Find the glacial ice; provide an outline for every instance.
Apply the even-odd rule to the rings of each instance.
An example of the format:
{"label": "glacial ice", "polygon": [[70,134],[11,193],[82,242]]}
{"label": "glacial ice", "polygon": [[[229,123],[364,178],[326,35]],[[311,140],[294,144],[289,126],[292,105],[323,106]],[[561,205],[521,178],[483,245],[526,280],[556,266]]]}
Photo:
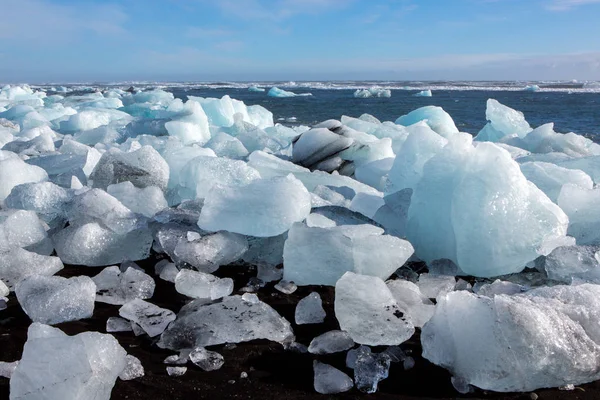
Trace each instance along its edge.
{"label": "glacial ice", "polygon": [[323,394],[333,394],[346,392],[354,386],[351,378],[341,371],[327,364],[321,363],[315,360],[313,363],[314,377],[314,387],[317,392]]}
{"label": "glacial ice", "polygon": [[407,238],[413,245],[417,256],[427,262],[442,258],[452,260],[463,272],[476,276],[496,276],[521,271],[526,264],[544,253],[548,254],[567,233],[568,218],[562,210],[550,201],[546,195],[524,177],[517,164],[506,151],[490,143],[483,143],[473,148],[471,136],[460,134],[424,165],[422,177],[414,189],[408,214],[407,229]]}
{"label": "glacial ice", "polygon": [[73,336],[68,336],[58,329],[34,322],[28,329],[28,339],[24,346],[22,358],[13,373],[10,382],[10,399],[63,399],[67,400],[86,399],[109,400],[116,380],[126,366],[126,352],[111,335],[94,332],[86,332]]}
{"label": "glacial ice", "polygon": [[[556,132],[552,123],[531,127],[521,113],[489,99],[486,112],[488,123],[473,142],[441,107],[425,106],[398,118],[395,123],[364,114],[357,118],[344,115],[309,127],[274,124],[272,112],[228,97],[177,99],[165,89],[131,90],[72,87],[43,90],[22,85],[0,88],[0,278],[0,308],[5,308],[9,290],[14,290],[22,309],[34,320],[52,324],[91,316],[95,300],[122,305],[121,316],[106,320],[106,331],[152,335],[164,347],[184,350],[168,373],[181,374],[193,348],[210,370],[223,362],[220,356],[206,358],[204,346],[258,339],[274,340],[290,351],[307,352],[308,348],[296,342],[289,322],[261,300],[266,289],[291,294],[300,284],[336,285],[335,315],[352,342],[394,345],[378,355],[364,346],[347,353],[358,389],[371,393],[388,373],[390,361],[410,369],[416,361],[396,346],[422,327],[425,354],[450,371],[455,388],[467,392],[472,385],[494,390],[523,390],[554,385],[567,386],[598,379],[597,286],[600,281],[600,215],[596,215],[600,177],[600,146],[582,135]],[[59,343],[60,355],[50,343],[24,354],[26,370],[17,371],[15,385],[28,388],[15,398],[108,398],[117,375],[126,380],[144,373],[139,361],[123,353],[112,360],[91,359],[105,348],[88,347],[111,339],[71,337],[34,322],[26,348],[51,340]],[[176,290],[194,298],[177,314],[142,300],[152,298],[155,280],[131,261],[149,258],[158,252],[154,274]],[[295,324],[320,323],[327,317],[320,297],[315,291],[295,304]],[[353,386],[350,377],[315,363],[315,387],[330,394]],[[252,276],[240,296],[232,296],[233,281],[216,271],[222,264],[251,263]],[[108,266],[92,279],[53,277],[64,265]],[[38,362],[51,352],[52,375],[42,375]],[[417,274],[407,261],[426,262],[429,274]],[[389,96],[387,89],[358,90],[360,96]],[[454,276],[500,277],[471,284]],[[101,367],[119,358],[120,368]],[[295,303],[298,292],[284,297]],[[510,276],[526,267],[537,269]],[[572,285],[535,288],[559,283]]]}
{"label": "glacial ice", "polygon": [[200,228],[209,231],[227,230],[231,232],[260,237],[268,237],[280,235],[289,229],[293,223],[304,220],[310,212],[311,205],[309,193],[301,182],[292,176],[256,180],[243,187],[224,186],[216,185],[211,189],[205,199],[198,224]]}
{"label": "glacial ice", "polygon": [[224,359],[222,355],[216,352],[208,350],[202,347],[197,347],[190,353],[189,357],[190,361],[199,367],[203,370],[207,372],[217,370],[221,368],[224,363]]}
{"label": "glacial ice", "polygon": [[322,300],[319,294],[313,291],[311,294],[300,300],[296,306],[295,315],[295,321],[297,325],[322,323],[326,317],[326,313],[323,308],[322,304]]}
{"label": "glacial ice", "polygon": [[440,299],[433,317],[423,328],[421,338],[425,358],[450,370],[454,376],[482,389],[503,392],[525,392],[546,387],[556,387],[568,384],[581,384],[599,379],[600,332],[595,323],[598,316],[598,297],[600,293],[600,286],[587,284],[576,286],[564,286],[544,287],[516,295],[497,295],[492,298],[474,295],[465,291],[452,292]]}
{"label": "glacial ice", "polygon": [[126,357],[126,365],[122,372],[119,375],[119,379],[126,381],[136,379],[144,376],[145,372],[140,360],[134,356],[128,355]]}
{"label": "glacial ice", "polygon": [[151,338],[159,335],[164,332],[168,325],[176,318],[175,313],[167,309],[161,308],[153,304],[137,298],[123,305],[119,310],[119,315],[124,318],[129,320],[134,323],[138,324]]}
{"label": "glacial ice", "polygon": [[123,272],[118,266],[112,266],[103,269],[100,273],[92,278],[96,286],[96,301],[116,305],[123,305],[134,299],[148,299],[153,296],[155,288],[155,283],[153,278],[142,271],[132,267],[126,268]]}
{"label": "glacial ice", "polygon": [[368,345],[395,345],[400,344],[409,339],[414,334],[414,327],[410,320],[404,317],[394,297],[386,285],[380,278],[364,275],[359,275],[352,272],[347,272],[336,282],[335,301],[335,314],[340,324],[340,328],[348,333],[355,342]]}
{"label": "glacial ice", "polygon": [[233,290],[233,280],[230,278],[219,279],[213,275],[196,271],[181,269],[175,278],[175,289],[180,293],[193,298],[215,300],[230,295]]}
{"label": "glacial ice", "polygon": [[414,94],[415,97],[432,97],[432,92],[429,88],[428,90],[424,90]]}
{"label": "glacial ice", "polygon": [[27,315],[35,322],[52,325],[64,322],[88,318],[93,315],[96,287],[93,281],[88,277],[83,276],[67,279],[62,277],[34,275],[21,280],[15,287],[16,296],[19,303]]}
{"label": "glacial ice", "polygon": [[330,354],[345,351],[353,347],[355,343],[348,333],[338,330],[333,330],[316,337],[312,340],[308,348],[308,351],[313,354]]}
{"label": "glacial ice", "polygon": [[383,230],[372,225],[344,225],[327,228],[309,227],[302,223],[293,224],[284,246],[284,279],[294,282],[298,285],[335,285],[339,278],[348,271],[375,276],[385,279],[404,264],[413,253],[413,248],[407,241],[388,235],[382,235]]}
{"label": "glacial ice", "polygon": [[223,298],[222,302],[211,304],[189,304],[181,310],[176,319],[162,335],[159,343],[160,347],[177,350],[186,348],[203,347],[226,343],[236,343],[259,339],[266,339],[282,343],[293,341],[294,336],[289,322],[279,315],[275,310],[265,303],[257,299],[253,302],[245,301],[242,297],[237,295]]}
{"label": "glacial ice", "polygon": [[281,98],[285,98],[301,96],[312,96],[312,94],[310,93],[305,93],[297,94],[293,92],[289,91],[286,91],[277,87],[273,87],[267,92],[268,96],[272,97]]}

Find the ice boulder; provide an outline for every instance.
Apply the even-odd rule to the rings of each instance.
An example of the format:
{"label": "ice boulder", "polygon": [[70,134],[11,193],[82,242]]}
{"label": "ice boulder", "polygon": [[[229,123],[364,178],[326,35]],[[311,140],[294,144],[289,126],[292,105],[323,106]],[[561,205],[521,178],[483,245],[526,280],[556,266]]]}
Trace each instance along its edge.
{"label": "ice boulder", "polygon": [[66,211],[73,196],[71,192],[50,182],[42,182],[38,183],[27,183],[15,186],[5,200],[5,205],[9,208],[34,211],[44,222],[49,223],[57,218],[62,218],[66,217]]}
{"label": "ice boulder", "polygon": [[28,316],[35,322],[52,325],[64,322],[74,321],[91,317],[94,309],[96,286],[90,278],[85,276],[75,277],[68,279],[61,277],[51,276],[33,275],[22,280],[16,285],[15,292],[20,305]]}
{"label": "ice boulder", "polygon": [[188,190],[195,195],[195,198],[204,199],[214,185],[218,184],[230,186],[243,186],[261,178],[260,173],[253,168],[248,166],[246,162],[238,160],[232,160],[227,158],[202,156],[199,156],[189,161],[181,170],[179,176],[179,185]]}
{"label": "ice boulder", "polygon": [[26,183],[31,183],[47,181],[48,179],[48,175],[44,169],[36,166],[27,164],[15,155],[13,156],[8,156],[15,154],[10,152],[5,152],[6,156],[0,155],[0,205],[2,205],[7,197],[15,186]]}
{"label": "ice boulder", "polygon": [[440,107],[434,106],[426,106],[415,110],[406,115],[399,117],[395,122],[396,124],[408,127],[417,123],[423,121],[434,131],[443,137],[448,138],[459,131],[450,115]]}
{"label": "ice boulder", "polygon": [[88,108],[80,111],[76,114],[70,116],[68,120],[60,122],[60,131],[66,133],[71,133],[89,130],[115,122],[125,125],[131,121],[133,117],[125,112],[111,109]]}
{"label": "ice boulder", "polygon": [[123,272],[118,266],[112,266],[103,269],[100,273],[92,278],[96,286],[96,292],[95,301],[116,305],[123,305],[132,300],[137,299],[148,299],[153,296],[155,288],[155,283],[153,278],[144,272],[133,267],[126,268]]}
{"label": "ice boulder", "polygon": [[311,93],[307,93],[297,94],[293,92],[289,91],[286,91],[277,87],[272,87],[267,94],[267,95],[271,97],[282,98],[286,98],[300,96],[309,96],[313,95]]}
{"label": "ice boulder", "polygon": [[544,267],[549,279],[569,284],[573,283],[584,282],[600,284],[600,255],[598,246],[563,246],[557,248],[544,259]]}
{"label": "ice boulder", "polygon": [[204,144],[209,140],[211,135],[207,116],[202,107],[198,102],[190,100],[186,102],[180,115],[165,124],[167,130],[169,135],[177,137],[184,143],[187,144],[193,143]]}
{"label": "ice boulder", "polygon": [[126,303],[119,310],[119,315],[124,318],[127,319],[136,324],[143,329],[143,331],[151,337],[157,336],[164,332],[167,327],[176,317],[172,311],[157,306],[153,304],[137,298]]}
{"label": "ice boulder", "polygon": [[405,318],[392,294],[382,279],[376,277],[356,274],[352,272],[347,272],[337,281],[335,289],[335,314],[340,324],[340,328],[347,332],[354,341],[361,344],[377,346],[382,345],[398,345],[409,339],[415,331],[410,319]]}
{"label": "ice boulder", "polygon": [[522,113],[504,105],[493,99],[487,99],[486,118],[489,121],[483,129],[476,135],[476,140],[483,141],[497,142],[512,135],[522,138],[526,136],[532,129]]}
{"label": "ice boulder", "polygon": [[314,377],[314,387],[317,392],[323,394],[335,394],[349,391],[353,386],[353,382],[351,378],[341,371],[327,364],[321,363],[315,360],[313,363]]}
{"label": "ice boulder", "polygon": [[248,89],[249,92],[265,92],[265,89],[254,85],[252,87],[251,85]]}
{"label": "ice boulder", "polygon": [[400,310],[408,317],[415,327],[422,328],[427,321],[431,318],[435,310],[435,306],[429,298],[421,292],[419,286],[409,281],[397,279],[391,280],[386,283],[389,289],[397,303]]}
{"label": "ice boulder", "polygon": [[451,259],[464,273],[484,277],[497,276],[521,271],[527,263],[542,255],[547,254],[562,243],[566,234],[568,219],[564,212],[522,174],[518,164],[511,158],[509,153],[491,143],[483,143],[473,148],[471,135],[460,134],[424,165],[422,179],[415,185],[408,212],[407,238],[413,245],[417,256],[427,262],[439,259]]}
{"label": "ice boulder", "polygon": [[520,165],[521,171],[528,180],[532,182],[548,196],[553,202],[557,203],[559,195],[563,186],[567,183],[573,184],[585,189],[593,189],[593,181],[586,173],[580,170],[563,168],[554,164],[542,162],[528,162]]}
{"label": "ice boulder", "polygon": [[103,154],[102,157],[90,175],[90,179],[93,181],[94,187],[106,190],[109,185],[129,181],[137,187],[142,188],[150,186],[157,186],[163,190],[166,189],[169,179],[169,166],[156,150],[150,146],[144,146],[137,150],[130,152],[123,152],[115,148],[112,148]]}
{"label": "ice boulder", "polygon": [[585,157],[589,156],[600,155],[600,145],[594,142],[590,139],[572,132],[564,134],[555,132],[553,123],[549,123],[540,126],[527,134],[522,140],[522,147],[534,153],[549,154],[555,152],[559,152],[572,157]]}
{"label": "ice boulder", "polygon": [[578,245],[595,245],[600,244],[600,189],[588,189],[575,184],[570,183],[564,185],[558,197],[557,203],[569,217],[568,235],[575,237]]}
{"label": "ice boulder", "polygon": [[290,323],[267,304],[259,300],[255,295],[235,296],[224,297],[221,302],[206,305],[204,301],[190,303],[181,310],[176,319],[162,335],[159,343],[160,347],[176,350],[215,345],[226,343],[236,343],[249,341],[257,339],[266,339],[281,343],[293,342],[294,338]]}
{"label": "ice boulder", "polygon": [[233,290],[233,281],[230,277],[221,279],[213,275],[191,270],[183,269],[175,276],[175,289],[180,293],[193,298],[207,299],[214,300],[230,295]]}
{"label": "ice boulder", "polygon": [[182,261],[205,273],[211,273],[215,271],[222,265],[226,265],[234,262],[240,259],[248,249],[248,242],[245,236],[224,231],[202,236],[198,235],[198,238],[182,238],[178,240],[173,252],[172,258],[177,261]]}
{"label": "ice boulder", "polygon": [[28,251],[21,248],[15,248],[5,252],[0,252],[0,279],[10,288],[14,288],[15,285],[23,279],[30,276],[39,275],[50,276],[63,269],[64,265],[58,257],[47,256]]}
{"label": "ice boulder", "polygon": [[284,248],[284,279],[294,282],[298,285],[334,285],[348,271],[386,279],[406,262],[413,252],[411,243],[393,236],[382,235],[383,229],[367,224],[351,226],[347,225],[324,228],[320,227],[310,227],[301,223],[296,223],[290,230]]}
{"label": "ice boulder", "polygon": [[302,183],[291,174],[286,177],[278,177],[267,179],[256,180],[243,187],[222,186],[218,185],[214,186],[207,195],[199,218],[198,225],[202,230],[213,231],[226,230],[231,232],[260,237],[267,237],[280,235],[286,231],[296,222],[304,220],[310,212],[311,206],[311,196]]}
{"label": "ice boulder", "polygon": [[423,168],[426,162],[442,150],[448,141],[446,139],[435,132],[428,126],[422,123],[418,123],[412,127],[411,132],[402,146],[397,153],[387,179],[386,192],[391,193],[408,188],[414,188],[421,178],[423,173]]}
{"label": "ice boulder", "polygon": [[433,317],[423,328],[421,335],[424,357],[436,364],[448,369],[454,376],[482,389],[503,392],[529,392],[539,388],[558,387],[570,384],[578,385],[600,379],[600,331],[596,322],[600,314],[600,286],[587,284],[576,286],[559,286],[539,288],[519,295],[497,295],[491,298],[477,295],[464,291],[452,292],[440,299]]}
{"label": "ice boulder", "polygon": [[73,336],[68,336],[58,329],[34,322],[28,329],[28,339],[24,347],[22,357],[10,380],[10,400],[57,399],[71,400],[84,399],[110,400],[111,392],[117,378],[126,366],[126,352],[112,335],[93,332],[86,332]]}
{"label": "ice boulder", "polygon": [[95,221],[78,226],[70,226],[62,230],[52,237],[58,256],[66,263],[75,265],[100,266],[113,264],[128,260],[135,261],[145,259],[149,256],[153,240],[151,232],[146,229],[140,229],[132,230],[124,234],[120,234],[102,226]]}
{"label": "ice boulder", "polygon": [[[0,211],[0,252],[5,252],[17,248],[26,248],[29,250],[35,251],[39,245],[43,246],[47,240],[46,226],[38,217],[34,211],[20,210],[7,210],[5,211]],[[50,250],[47,254],[51,253],[52,247],[50,242]]]}
{"label": "ice boulder", "polygon": [[416,93],[412,96],[419,97],[432,97],[432,92],[429,88],[428,90],[424,90]]}
{"label": "ice boulder", "polygon": [[161,189],[156,186],[148,186],[144,188],[136,188],[130,181],[126,181],[116,184],[107,186],[107,193],[114,197],[130,210],[133,212],[141,214],[147,217],[152,217],[158,212],[169,206]]}

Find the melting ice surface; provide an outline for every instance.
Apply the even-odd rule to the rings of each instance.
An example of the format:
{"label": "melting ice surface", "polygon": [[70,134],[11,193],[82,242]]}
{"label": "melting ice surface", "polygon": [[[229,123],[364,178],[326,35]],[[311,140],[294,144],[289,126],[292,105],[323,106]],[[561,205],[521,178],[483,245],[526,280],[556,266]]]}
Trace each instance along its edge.
{"label": "melting ice surface", "polygon": [[[143,375],[143,365],[127,356],[112,336],[90,332],[70,337],[47,325],[91,317],[95,301],[117,305],[106,329],[153,337],[161,347],[178,351],[208,371],[228,361],[203,346],[267,339],[310,355],[347,350],[355,343],[364,345],[354,352],[354,376],[359,389],[371,393],[388,373],[391,352],[371,353],[365,345],[400,346],[420,327],[425,358],[451,371],[456,382],[495,391],[527,391],[549,386],[585,383],[599,378],[598,296],[600,292],[600,146],[581,135],[556,132],[552,123],[531,127],[524,114],[491,99],[487,102],[486,123],[475,137],[460,131],[450,115],[440,107],[426,106],[383,122],[368,114],[324,121],[308,128],[275,124],[269,110],[224,96],[220,99],[189,96],[185,101],[160,88],[127,91],[117,88],[73,92],[72,87],[58,88],[51,94],[23,85],[0,89],[0,312],[15,300],[33,321],[22,358],[11,377],[11,398],[108,398],[117,375],[131,380]],[[325,301],[315,291],[296,304],[295,324],[317,324],[335,316],[341,328],[304,343],[295,343],[293,326],[261,291],[265,282],[273,282],[287,297],[296,286],[325,285],[335,288],[334,314],[324,309]],[[348,391],[353,380],[334,366],[314,363],[314,386],[319,393]],[[219,274],[221,265],[244,262],[256,266],[257,274],[242,291],[234,291],[234,281]],[[153,303],[156,282],[169,285],[192,300],[183,307]],[[93,278],[53,276],[66,265],[98,269]],[[355,97],[390,97],[390,87],[358,86]],[[146,271],[132,261],[147,259],[152,253],[164,258]],[[284,91],[271,84],[268,96],[285,97],[308,95]],[[453,274],[506,280],[484,280],[472,286]],[[430,273],[418,275],[410,269],[414,262],[426,263]],[[51,376],[37,373],[52,364]],[[544,287],[548,279],[563,286]]]}

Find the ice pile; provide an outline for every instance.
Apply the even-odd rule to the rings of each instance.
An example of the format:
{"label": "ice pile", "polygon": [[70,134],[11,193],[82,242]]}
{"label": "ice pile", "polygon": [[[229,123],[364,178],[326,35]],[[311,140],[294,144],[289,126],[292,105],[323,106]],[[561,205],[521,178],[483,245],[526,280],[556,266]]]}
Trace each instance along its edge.
{"label": "ice pile", "polygon": [[[0,309],[12,304],[13,295],[32,321],[54,324],[92,317],[95,301],[111,304],[115,312],[106,322],[107,332],[129,332],[155,341],[161,347],[184,352],[176,360],[190,360],[206,370],[218,369],[226,358],[203,347],[265,338],[311,356],[349,350],[356,388],[373,393],[395,359],[409,369],[415,361],[397,348],[421,328],[425,357],[453,372],[455,387],[513,391],[598,380],[599,339],[595,325],[600,277],[600,146],[581,135],[556,133],[551,123],[532,128],[523,114],[492,99],[487,102],[487,123],[475,138],[459,131],[451,116],[440,107],[426,106],[384,123],[369,114],[324,121],[311,127],[288,127],[275,123],[270,111],[224,96],[220,99],[189,96],[183,100],[162,89],[56,90],[48,94],[25,85],[0,89]],[[11,380],[11,398],[108,398],[116,376],[139,377],[144,369],[125,354],[112,337],[91,332],[72,337],[34,322],[22,359]],[[335,286],[335,315],[340,327],[305,343],[296,343],[292,324],[271,306],[263,291],[275,289],[277,298],[295,299],[305,285]],[[328,300],[307,289],[292,313],[297,325],[322,323],[328,316],[323,307]],[[350,389],[353,380],[334,367],[315,362],[313,383],[318,392],[335,393]],[[189,299],[185,307],[153,301],[154,291],[166,284]],[[229,264],[257,273],[239,286],[220,268]],[[355,93],[355,97],[390,97],[391,91],[375,87]],[[167,371],[180,376],[187,368],[174,362]],[[273,87],[268,95],[278,97],[297,96]],[[393,346],[381,353],[372,353],[367,346]],[[156,256],[149,269],[134,263]],[[68,278],[52,276],[69,264]],[[38,372],[52,365],[51,375]]]}
{"label": "ice pile", "polygon": [[367,89],[360,89],[356,90],[353,94],[355,98],[369,98],[373,97],[384,98],[391,98],[391,90],[378,87],[375,86]]}

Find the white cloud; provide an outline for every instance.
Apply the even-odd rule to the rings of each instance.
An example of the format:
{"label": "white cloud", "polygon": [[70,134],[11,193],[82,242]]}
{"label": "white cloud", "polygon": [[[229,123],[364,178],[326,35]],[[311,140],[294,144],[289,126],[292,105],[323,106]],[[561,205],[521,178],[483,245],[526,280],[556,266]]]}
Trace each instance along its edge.
{"label": "white cloud", "polygon": [[226,15],[244,19],[252,19],[276,21],[289,18],[296,15],[305,14],[316,15],[342,9],[356,0],[278,0],[270,2],[262,0],[220,0],[212,3],[220,9]]}
{"label": "white cloud", "polygon": [[189,38],[204,38],[211,37],[209,38],[220,37],[228,37],[234,35],[235,32],[231,30],[218,28],[191,27],[188,27],[186,30],[185,36]]}
{"label": "white cloud", "polygon": [[554,0],[546,6],[547,8],[554,11],[566,11],[576,7],[585,5],[594,4],[600,4],[600,0]]}
{"label": "white cloud", "polygon": [[83,33],[91,33],[101,36],[117,36],[127,34],[123,24],[129,19],[120,6],[109,4],[87,4],[83,1],[68,6],[56,4],[46,0],[2,0],[1,7],[0,40],[9,40],[13,42],[27,42],[37,44],[53,42],[63,42],[77,39],[81,37]]}

